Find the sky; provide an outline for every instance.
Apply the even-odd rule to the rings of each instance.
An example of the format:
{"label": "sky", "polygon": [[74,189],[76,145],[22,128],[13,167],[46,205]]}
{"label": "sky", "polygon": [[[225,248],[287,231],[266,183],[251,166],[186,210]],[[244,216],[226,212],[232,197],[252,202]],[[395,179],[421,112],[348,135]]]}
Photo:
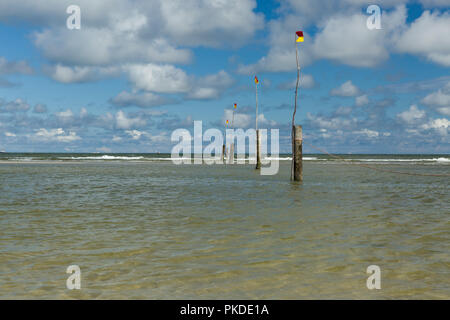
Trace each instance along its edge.
{"label": "sky", "polygon": [[[135,153],[170,152],[176,142],[171,142],[171,133],[179,127],[193,131],[193,121],[203,121],[203,128],[224,128],[226,119],[231,120],[233,104],[237,103],[234,126],[246,129],[255,127],[255,74],[258,78],[258,128],[280,129],[280,152],[290,152],[290,133],[296,77],[295,32],[302,29],[306,40],[298,45],[301,74],[296,122],[303,126],[304,153],[317,153],[315,146],[332,153],[450,153],[450,0],[388,0],[382,1],[340,0],[82,0],[0,0],[0,152],[68,152]],[[73,21],[65,10],[71,5],[80,6],[80,29],[68,29],[67,20]],[[370,4],[381,8],[380,29],[367,27],[372,14],[366,12]]]}

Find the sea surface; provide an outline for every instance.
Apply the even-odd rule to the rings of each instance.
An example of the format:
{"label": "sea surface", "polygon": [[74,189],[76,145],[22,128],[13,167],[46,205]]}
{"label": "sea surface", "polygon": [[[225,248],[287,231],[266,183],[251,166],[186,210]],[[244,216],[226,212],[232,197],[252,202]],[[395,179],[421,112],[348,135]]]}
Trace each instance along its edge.
{"label": "sea surface", "polygon": [[[24,154],[0,153],[0,299],[450,299],[450,155],[340,155],[338,159],[322,155],[304,155],[304,183],[290,182],[290,157],[281,155],[278,175],[262,176],[251,164],[215,165],[173,164],[168,154]],[[68,290],[66,268],[77,264],[81,270],[81,290]],[[381,268],[381,290],[369,290],[366,285],[370,264]],[[409,173],[406,175],[382,171],[376,169]]]}

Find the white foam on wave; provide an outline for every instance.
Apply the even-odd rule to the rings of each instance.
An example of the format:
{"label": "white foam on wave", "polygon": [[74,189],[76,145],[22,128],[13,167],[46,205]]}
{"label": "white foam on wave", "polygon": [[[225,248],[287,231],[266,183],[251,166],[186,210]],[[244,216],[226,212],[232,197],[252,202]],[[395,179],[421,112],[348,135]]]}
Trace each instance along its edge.
{"label": "white foam on wave", "polygon": [[366,162],[450,162],[450,159],[441,157],[440,158],[424,159],[349,159],[347,160]]}
{"label": "white foam on wave", "polygon": [[[141,156],[138,157],[122,156],[116,156],[104,155],[102,156],[96,156],[76,157],[72,157],[69,159],[76,160],[140,160],[145,158]],[[66,158],[61,158],[64,159],[68,159]]]}
{"label": "white foam on wave", "polygon": [[[291,161],[292,159],[292,157],[265,157],[264,160],[277,161]],[[315,157],[303,157],[302,159],[306,161],[320,160],[322,160]]]}

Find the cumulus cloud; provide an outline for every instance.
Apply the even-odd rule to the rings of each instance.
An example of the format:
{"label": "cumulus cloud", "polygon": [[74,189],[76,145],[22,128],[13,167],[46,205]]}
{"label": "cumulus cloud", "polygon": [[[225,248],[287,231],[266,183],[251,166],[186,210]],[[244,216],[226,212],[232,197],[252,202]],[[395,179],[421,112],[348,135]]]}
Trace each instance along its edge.
{"label": "cumulus cloud", "polygon": [[425,57],[429,60],[438,64],[449,67],[450,65],[450,37],[447,36],[450,29],[450,14],[447,12],[443,13],[439,13],[439,11],[429,12],[431,11],[424,11],[420,17],[411,23],[412,24],[396,37],[395,42],[395,47],[398,52],[421,55]]}
{"label": "cumulus cloud", "polygon": [[442,119],[435,119],[431,120],[427,123],[422,125],[421,128],[425,130],[434,130],[438,132],[441,136],[447,136],[449,130],[450,122],[449,120],[445,118],[440,118]]}
{"label": "cumulus cloud", "polygon": [[[366,2],[354,0],[344,1],[306,1],[300,0],[282,2],[280,10],[281,14],[280,18],[269,22],[269,52],[255,63],[248,65],[239,65],[238,73],[247,74],[264,71],[269,72],[283,72],[295,70],[295,52],[293,48],[294,30],[304,30],[305,40],[309,45],[300,47],[300,65],[305,66],[317,60],[325,59],[357,67],[373,67],[388,59],[391,45],[391,39],[395,33],[405,25],[407,15],[405,6],[401,5],[407,1],[394,1],[383,2],[383,9],[391,8],[398,5],[395,9],[382,12],[382,30],[370,30],[366,27],[367,15],[361,13],[361,6],[367,6]],[[318,29],[314,36],[310,36],[307,30],[311,25]]]}
{"label": "cumulus cloud", "polygon": [[0,75],[11,74],[30,74],[34,71],[33,70],[28,64],[26,61],[7,61],[4,57],[0,57]]}
{"label": "cumulus cloud", "polygon": [[125,132],[129,135],[130,135],[133,140],[139,140],[143,134],[144,134],[146,133],[138,130],[126,130]]}
{"label": "cumulus cloud", "polygon": [[36,104],[33,109],[33,112],[36,113],[45,113],[47,112],[47,108],[46,105],[42,104]]}
{"label": "cumulus cloud", "polygon": [[44,66],[43,71],[54,80],[63,83],[80,83],[94,81],[99,80],[105,77],[119,74],[120,69],[116,67],[110,67],[72,66],[67,66],[60,64],[54,65],[48,65]]}
{"label": "cumulus cloud", "polygon": [[48,142],[55,142],[53,141],[67,143],[73,142],[77,140],[81,140],[81,139],[76,133],[76,132],[71,131],[66,134],[64,130],[61,128],[48,130],[44,128],[41,128],[36,132],[34,137],[38,140]]}
{"label": "cumulus cloud", "polygon": [[[303,74],[300,76],[299,87],[301,88],[308,89],[313,88],[317,85],[313,76],[308,74]],[[278,85],[278,89],[284,90],[288,90],[293,89],[296,87],[296,83],[297,79],[293,79],[293,80],[286,82],[284,82]]]}
{"label": "cumulus cloud", "polygon": [[165,104],[170,103],[170,101],[162,97],[152,93],[147,92],[141,93],[130,93],[125,91],[121,91],[115,98],[111,99],[111,103],[117,106],[123,107],[132,106],[136,106],[144,108],[157,106]]}
{"label": "cumulus cloud", "polygon": [[226,43],[232,43],[237,46],[243,44],[265,25],[263,15],[255,12],[256,0],[232,0],[228,1],[216,0],[175,0],[171,1],[157,0],[140,1],[126,0],[98,0],[94,1],[80,0],[76,2],[82,9],[82,27],[76,33],[61,27],[62,15],[71,1],[49,0],[44,3],[37,3],[31,0],[24,0],[12,3],[0,2],[0,22],[23,21],[44,27],[33,35],[35,44],[45,56],[56,63],[62,63],[68,65],[105,65],[124,62],[143,63],[187,63],[191,58],[190,51],[177,46],[222,46]]}
{"label": "cumulus cloud", "polygon": [[145,65],[132,65],[127,68],[127,71],[130,79],[136,88],[149,91],[164,93],[180,93],[187,92],[190,87],[189,79],[186,73],[182,70],[171,65],[164,65],[149,64]]}
{"label": "cumulus cloud", "polygon": [[398,114],[396,115],[399,119],[407,124],[413,124],[425,118],[426,113],[424,110],[420,110],[417,106],[418,105],[411,105],[409,109]]}
{"label": "cumulus cloud", "polygon": [[367,95],[362,95],[355,98],[355,105],[359,107],[366,105],[369,103],[369,100]]}
{"label": "cumulus cloud", "polygon": [[116,113],[115,118],[116,127],[119,129],[129,129],[133,127],[141,127],[146,125],[146,120],[140,117],[129,117],[121,110]]}
{"label": "cumulus cloud", "polygon": [[450,116],[450,81],[445,87],[429,94],[422,99],[422,103],[430,107],[435,109],[438,113],[445,115]]}
{"label": "cumulus cloud", "polygon": [[351,80],[348,80],[340,86],[330,91],[330,94],[334,96],[349,97],[355,96],[359,94],[360,93],[360,89],[353,84]]}
{"label": "cumulus cloud", "polygon": [[10,113],[19,112],[25,112],[29,110],[30,109],[30,105],[22,99],[19,98],[13,101],[5,101],[0,99],[0,112],[6,112]]}
{"label": "cumulus cloud", "polygon": [[187,98],[192,99],[206,100],[210,99],[214,99],[220,97],[222,93],[234,83],[233,79],[228,73],[222,70],[217,73],[209,75],[192,81],[194,82],[187,97]]}

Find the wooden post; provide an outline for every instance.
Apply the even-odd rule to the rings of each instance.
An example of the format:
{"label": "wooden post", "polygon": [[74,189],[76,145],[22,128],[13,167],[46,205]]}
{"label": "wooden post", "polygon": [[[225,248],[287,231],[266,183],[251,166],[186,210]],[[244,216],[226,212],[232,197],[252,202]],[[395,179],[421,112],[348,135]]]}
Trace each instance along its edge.
{"label": "wooden post", "polygon": [[260,131],[258,130],[256,130],[256,148],[257,146],[256,155],[256,169],[260,169],[261,167],[260,147]]}
{"label": "wooden post", "polygon": [[303,174],[302,169],[303,171],[302,160],[302,126],[298,125],[293,127],[294,146],[293,161],[293,180],[296,181],[302,181],[303,179]]}
{"label": "wooden post", "polygon": [[222,153],[222,159],[225,163],[226,159],[226,156],[225,152],[226,150],[226,146],[227,145],[223,144]]}
{"label": "wooden post", "polygon": [[258,127],[258,92],[257,87],[258,89],[258,83],[256,75],[255,77],[255,81],[256,99],[256,122],[255,126],[256,132],[256,168],[257,170],[261,168],[260,149],[260,137]]}
{"label": "wooden post", "polygon": [[294,110],[292,120],[292,131],[291,135],[292,143],[292,151],[291,174],[291,180],[298,181],[302,181],[303,177],[302,168],[302,126],[295,126],[295,117],[297,109],[297,104],[298,90],[300,78],[300,69],[298,53],[298,48],[296,38],[295,41],[296,53],[297,75],[296,86],[295,91],[295,95]]}

